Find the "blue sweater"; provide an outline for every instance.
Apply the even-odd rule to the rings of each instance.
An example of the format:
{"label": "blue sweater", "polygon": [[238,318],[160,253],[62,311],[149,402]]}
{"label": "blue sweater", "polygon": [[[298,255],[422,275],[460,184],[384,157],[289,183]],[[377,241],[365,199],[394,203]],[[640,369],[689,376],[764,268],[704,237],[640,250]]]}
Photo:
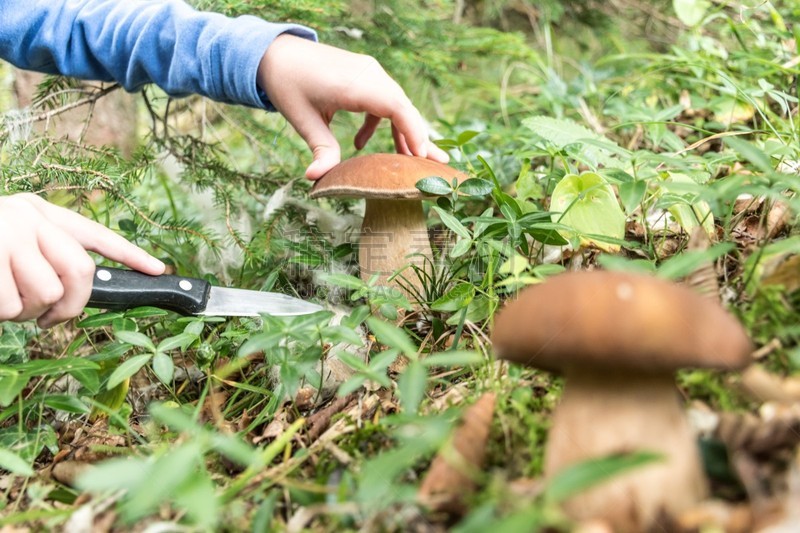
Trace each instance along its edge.
{"label": "blue sweater", "polygon": [[23,69],[103,81],[118,81],[126,90],[133,91],[153,82],[170,95],[200,94],[218,101],[271,109],[266,95],[256,84],[258,66],[266,49],[277,36],[285,32],[316,40],[314,31],[299,25],[270,23],[249,15],[232,19],[219,14],[199,12],[179,0],[0,0],[0,57]]}

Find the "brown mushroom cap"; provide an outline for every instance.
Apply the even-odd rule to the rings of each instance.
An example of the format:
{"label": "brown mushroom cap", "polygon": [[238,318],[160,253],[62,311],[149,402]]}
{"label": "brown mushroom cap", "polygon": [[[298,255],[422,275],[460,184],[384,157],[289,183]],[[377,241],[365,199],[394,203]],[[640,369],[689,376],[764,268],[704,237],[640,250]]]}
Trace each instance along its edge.
{"label": "brown mushroom cap", "polygon": [[310,194],[310,198],[336,197],[394,199],[422,199],[426,196],[414,186],[420,179],[431,176],[438,176],[450,183],[454,177],[460,183],[468,178],[465,174],[447,165],[419,157],[397,154],[370,154],[349,159],[340,163],[315,182]]}
{"label": "brown mushroom cap", "polygon": [[548,370],[592,369],[596,370],[625,369],[649,372],[661,372],[690,367],[733,369],[747,366],[753,346],[742,326],[718,304],[687,287],[648,276],[595,271],[563,274],[524,290],[516,300],[506,305],[496,319],[492,339],[496,354],[503,359]]}

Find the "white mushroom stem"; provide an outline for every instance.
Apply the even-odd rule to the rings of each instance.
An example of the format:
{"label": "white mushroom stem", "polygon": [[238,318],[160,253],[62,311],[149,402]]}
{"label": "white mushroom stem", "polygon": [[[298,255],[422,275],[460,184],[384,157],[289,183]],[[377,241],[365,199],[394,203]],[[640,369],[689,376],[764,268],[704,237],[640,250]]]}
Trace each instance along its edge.
{"label": "white mushroom stem", "polygon": [[550,478],[566,467],[591,459],[624,452],[651,451],[664,455],[663,461],[645,465],[617,476],[570,499],[565,506],[566,513],[578,520],[602,517],[613,526],[615,531],[644,531],[654,524],[662,510],[673,517],[694,506],[707,495],[707,487],[695,439],[679,401],[672,375],[601,371],[591,368],[573,369],[565,373],[566,388],[554,415],[545,456],[545,475]]}
{"label": "white mushroom stem", "polygon": [[[379,277],[378,285],[401,287],[396,283],[391,283],[387,280],[394,272],[412,264],[424,270],[429,270],[432,255],[422,203],[418,200],[401,200],[367,199],[359,246],[359,262],[362,280],[368,281],[377,273]],[[399,275],[405,279],[407,284],[420,290],[420,283],[416,274],[409,267]]]}

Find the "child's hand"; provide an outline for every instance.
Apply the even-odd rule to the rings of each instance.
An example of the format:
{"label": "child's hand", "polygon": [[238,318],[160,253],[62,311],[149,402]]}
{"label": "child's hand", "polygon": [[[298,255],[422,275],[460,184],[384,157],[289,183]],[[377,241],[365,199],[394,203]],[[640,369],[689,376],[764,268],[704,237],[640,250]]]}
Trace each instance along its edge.
{"label": "child's hand", "polygon": [[49,203],[33,194],[17,194],[0,198],[0,320],[24,321],[37,318],[40,327],[47,327],[79,315],[89,298],[96,265],[86,250],[97,252],[107,258],[150,275],[163,274],[164,264],[111,230],[72,211]]}
{"label": "child's hand", "polygon": [[259,85],[264,89],[273,105],[280,111],[304,139],[313,152],[313,161],[306,171],[306,177],[316,180],[341,161],[340,147],[329,127],[335,111],[366,112],[364,123],[354,138],[356,148],[361,149],[373,134],[382,118],[390,119],[396,148],[399,153],[415,155],[446,163],[449,156],[429,140],[424,120],[401,88],[373,57],[353,53],[284,33],[270,45],[259,66]]}

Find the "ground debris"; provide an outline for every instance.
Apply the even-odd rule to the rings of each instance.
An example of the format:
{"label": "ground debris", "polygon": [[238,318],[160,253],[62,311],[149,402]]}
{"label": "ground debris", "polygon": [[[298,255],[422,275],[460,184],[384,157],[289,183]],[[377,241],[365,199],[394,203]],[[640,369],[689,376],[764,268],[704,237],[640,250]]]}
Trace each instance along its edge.
{"label": "ground debris", "polygon": [[356,400],[356,394],[352,393],[346,396],[338,398],[322,409],[307,417],[308,435],[309,440],[313,442],[318,439],[321,434],[330,426],[332,417],[337,414],[349,408]]}
{"label": "ground debris", "polygon": [[749,506],[745,504],[733,504],[718,500],[708,500],[682,514],[676,521],[676,530],[681,531],[694,531],[721,530],[727,533],[747,533],[753,530],[753,517]]}
{"label": "ground debris", "polygon": [[734,214],[738,219],[732,229],[732,235],[742,241],[759,242],[775,238],[785,232],[791,220],[792,214],[788,203],[780,200],[771,201],[761,197],[755,197],[745,194],[737,199],[734,204]]}
{"label": "ground debris", "polygon": [[[720,288],[718,280],[718,275],[715,262],[711,261],[707,261],[701,266],[686,277],[686,284],[711,300],[720,301]],[[712,243],[710,238],[702,226],[697,226],[691,233],[686,249],[690,251],[704,251],[708,250]]]}
{"label": "ground debris", "polygon": [[789,405],[800,401],[800,377],[782,377],[768,371],[760,365],[752,365],[742,374],[741,385],[744,393],[751,398],[760,402],[776,402]]}
{"label": "ground debris", "polygon": [[108,420],[104,417],[96,420],[90,425],[78,420],[69,422],[61,428],[59,441],[61,448],[54,459],[56,463],[67,459],[91,463],[97,462],[114,455],[114,448],[126,449],[128,445],[127,439],[123,436],[109,432]]}
{"label": "ground debris", "polygon": [[800,520],[800,430],[800,391],[794,378],[782,378],[755,364],[742,375],[742,388],[750,397],[763,402],[757,412],[729,412],[715,413],[707,409],[701,409],[703,422],[701,431],[706,437],[723,444],[727,452],[730,471],[742,488],[747,503],[707,502],[691,513],[683,515],[680,522],[688,530],[703,530],[707,527],[722,527],[724,531],[761,531],[773,533],[795,531]]}
{"label": "ground debris", "polygon": [[464,412],[461,424],[456,430],[452,438],[451,445],[446,445],[435,457],[422,483],[418,493],[419,500],[434,511],[454,516],[462,516],[466,511],[464,498],[475,488],[475,475],[482,467],[494,411],[496,397],[494,393],[488,392],[482,395],[479,400]]}

